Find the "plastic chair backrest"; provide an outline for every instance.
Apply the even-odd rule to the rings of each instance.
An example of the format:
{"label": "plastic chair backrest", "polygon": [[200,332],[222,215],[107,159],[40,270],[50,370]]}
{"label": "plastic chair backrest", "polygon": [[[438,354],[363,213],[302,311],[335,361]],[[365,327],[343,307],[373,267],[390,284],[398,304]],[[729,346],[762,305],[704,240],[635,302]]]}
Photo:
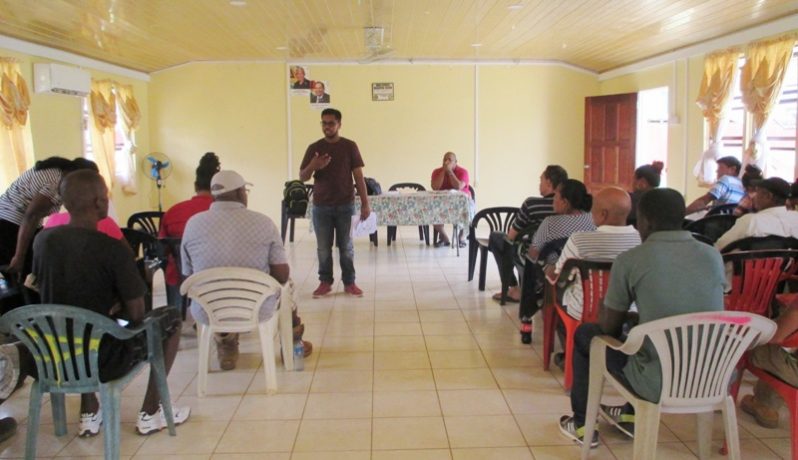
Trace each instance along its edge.
{"label": "plastic chair backrest", "polygon": [[157,211],[149,211],[145,212],[141,212],[132,214],[127,221],[127,228],[136,229],[157,237],[159,231],[160,221],[163,215],[163,212]]}
{"label": "plastic chair backrest", "polygon": [[719,205],[713,207],[707,212],[706,216],[724,215],[728,215],[733,213],[735,208],[739,205],[736,203],[732,203],[730,204]]}
{"label": "plastic chair backrest", "polygon": [[763,237],[750,237],[741,239],[733,242],[721,249],[721,253],[728,253],[732,251],[770,250],[777,249],[798,249],[798,239],[790,237],[784,237],[771,235]]}
{"label": "plastic chair backrest", "polygon": [[472,220],[470,227],[471,234],[476,235],[475,231],[482,220],[488,225],[490,232],[499,231],[507,233],[516,219],[519,208],[515,207],[505,207],[496,207],[486,208],[478,211]]}
{"label": "plastic chair backrest", "polygon": [[714,243],[716,241],[725,233],[734,226],[737,219],[737,217],[731,214],[726,214],[722,215],[715,215],[705,217],[696,221],[691,222],[684,227],[684,230],[700,234],[706,237]]}
{"label": "plastic chair backrest", "polygon": [[396,191],[402,189],[412,189],[416,191],[426,191],[425,187],[421,184],[409,182],[400,183],[394,184],[389,187],[389,191]]}
{"label": "plastic chair backrest", "polygon": [[677,315],[642,324],[632,328],[624,345],[625,349],[634,350],[642,346],[645,338],[649,338],[655,349],[662,367],[662,390],[660,402],[663,406],[690,407],[711,406],[719,404],[728,396],[728,385],[735,367],[745,351],[754,346],[765,343],[772,337],[776,329],[776,324],[768,318],[751,313],[722,311]]}
{"label": "plastic chair backrest", "polygon": [[470,194],[471,199],[474,201],[476,201],[475,192],[474,188],[469,184],[467,187]]}
{"label": "plastic chair backrest", "polygon": [[146,259],[154,259],[158,258],[163,254],[161,246],[156,237],[143,231],[137,230],[130,228],[121,228],[124,237],[130,246],[136,258],[142,257]]}
{"label": "plastic chair backrest", "polygon": [[573,270],[578,270],[582,286],[583,301],[582,308],[582,323],[597,323],[599,319],[599,314],[601,307],[602,301],[606,294],[609,283],[609,277],[613,262],[606,260],[584,259],[568,259],[563,266],[558,282],[558,294],[562,292]]}
{"label": "plastic chair backrest", "polygon": [[550,255],[554,254],[558,256],[562,253],[564,247],[568,240],[568,237],[564,238],[560,238],[549,241],[545,243],[541,249],[537,260],[541,262],[545,262],[549,257]]}
{"label": "plastic chair backrest", "polygon": [[108,317],[86,309],[72,306],[49,304],[23,306],[4,314],[0,319],[0,329],[10,332],[24,344],[34,357],[38,372],[38,380],[44,392],[87,392],[96,390],[99,386],[98,354],[102,335],[107,334],[122,339],[127,339],[135,335],[131,331],[123,328]]}
{"label": "plastic chair backrest", "polygon": [[[173,259],[181,281],[184,277],[181,269],[182,265],[181,260],[181,245],[182,239],[174,237],[167,237],[163,238],[159,238],[158,241],[161,246],[161,251],[164,256],[171,255]],[[165,261],[166,263],[168,258],[164,257],[164,263],[161,268],[165,268]]]}
{"label": "plastic chair backrest", "polygon": [[724,264],[730,264],[732,269],[732,284],[731,289],[724,297],[725,309],[731,311],[744,311],[770,317],[770,307],[776,292],[777,285],[785,277],[795,272],[798,264],[798,250],[765,250],[763,251],[753,251],[735,252],[723,255]]}
{"label": "plastic chair backrest", "polygon": [[196,273],[187,278],[181,286],[181,294],[186,294],[201,305],[209,318],[209,322],[212,327],[220,327],[231,332],[233,328],[240,327],[243,332],[258,326],[260,307],[268,297],[281,292],[281,286],[279,282],[269,275],[257,269],[238,267],[216,267]]}

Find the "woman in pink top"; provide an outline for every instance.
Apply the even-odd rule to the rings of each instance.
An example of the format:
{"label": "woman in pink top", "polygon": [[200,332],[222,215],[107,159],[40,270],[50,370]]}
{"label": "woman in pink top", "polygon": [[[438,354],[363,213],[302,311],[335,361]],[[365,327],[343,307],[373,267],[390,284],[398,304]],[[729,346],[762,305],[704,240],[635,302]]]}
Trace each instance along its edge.
{"label": "woman in pink top", "polygon": [[[467,169],[457,166],[457,156],[452,152],[448,152],[444,155],[442,166],[433,170],[431,177],[431,188],[434,190],[457,190],[468,193],[469,177]],[[450,246],[450,240],[444,229],[444,224],[437,224],[433,226],[435,231],[439,233],[440,237],[439,241],[434,243],[434,247]],[[466,246],[464,238],[464,232],[460,231],[459,244],[461,248]]]}
{"label": "woman in pink top", "polygon": [[[123,235],[117,223],[110,217],[107,217],[97,222],[97,230],[115,239],[119,240],[123,240]],[[45,229],[69,224],[70,220],[70,216],[68,212],[62,212],[52,215],[48,218],[44,226]]]}

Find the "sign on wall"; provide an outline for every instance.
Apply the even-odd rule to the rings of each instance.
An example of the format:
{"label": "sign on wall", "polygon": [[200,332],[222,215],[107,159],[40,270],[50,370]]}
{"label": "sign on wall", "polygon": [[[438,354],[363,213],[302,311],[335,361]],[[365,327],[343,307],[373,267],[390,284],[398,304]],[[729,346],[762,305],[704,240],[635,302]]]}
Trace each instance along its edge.
{"label": "sign on wall", "polygon": [[390,82],[384,82],[382,83],[372,83],[372,101],[394,101],[394,83]]}

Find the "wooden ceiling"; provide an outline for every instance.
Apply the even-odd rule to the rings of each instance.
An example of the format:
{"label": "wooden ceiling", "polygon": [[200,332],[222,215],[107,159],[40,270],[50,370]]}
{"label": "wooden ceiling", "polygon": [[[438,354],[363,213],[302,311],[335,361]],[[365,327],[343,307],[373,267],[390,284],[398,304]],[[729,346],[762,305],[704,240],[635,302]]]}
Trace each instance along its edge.
{"label": "wooden ceiling", "polygon": [[[798,1],[778,0],[0,0],[0,34],[145,72],[151,72],[194,61],[260,60],[317,61],[391,59],[535,59],[563,61],[598,73],[798,13]],[[370,48],[364,36],[366,27],[380,27]]]}

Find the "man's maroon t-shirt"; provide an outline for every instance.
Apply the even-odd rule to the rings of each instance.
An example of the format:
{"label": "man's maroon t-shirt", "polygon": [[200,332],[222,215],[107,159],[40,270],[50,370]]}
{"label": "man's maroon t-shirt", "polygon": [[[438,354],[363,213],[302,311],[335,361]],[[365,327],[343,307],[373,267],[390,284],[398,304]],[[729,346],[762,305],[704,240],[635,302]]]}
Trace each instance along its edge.
{"label": "man's maroon t-shirt", "polygon": [[354,141],[341,137],[337,142],[331,143],[323,139],[309,145],[301,164],[300,170],[305,169],[318,151],[319,157],[329,153],[331,160],[325,168],[315,171],[314,175],[313,200],[314,205],[336,206],[353,203],[354,191],[352,171],[357,168],[365,166],[358,148]]}

